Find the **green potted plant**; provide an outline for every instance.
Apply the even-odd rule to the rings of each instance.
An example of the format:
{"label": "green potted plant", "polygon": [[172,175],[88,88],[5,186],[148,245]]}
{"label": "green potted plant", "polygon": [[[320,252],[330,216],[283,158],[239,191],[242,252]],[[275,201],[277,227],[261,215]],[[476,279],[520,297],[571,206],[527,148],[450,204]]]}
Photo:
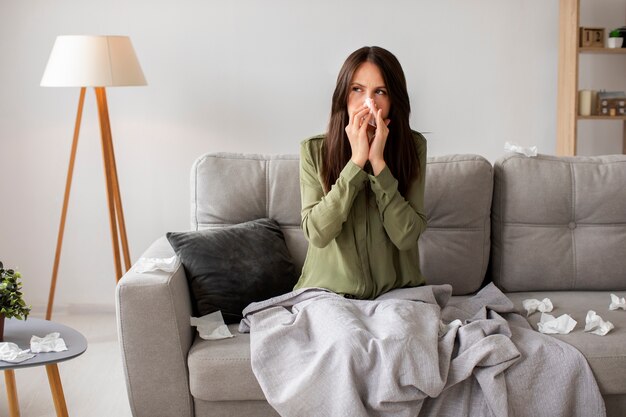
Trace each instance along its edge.
{"label": "green potted plant", "polygon": [[623,39],[621,30],[619,28],[612,30],[609,34],[608,43],[608,47],[611,48],[618,48],[622,47]]}
{"label": "green potted plant", "polygon": [[29,313],[32,307],[26,305],[21,291],[22,287],[21,278],[21,274],[13,269],[5,269],[1,261],[0,263],[0,342],[3,342],[4,328],[4,324],[5,318],[15,318],[20,320],[27,319]]}

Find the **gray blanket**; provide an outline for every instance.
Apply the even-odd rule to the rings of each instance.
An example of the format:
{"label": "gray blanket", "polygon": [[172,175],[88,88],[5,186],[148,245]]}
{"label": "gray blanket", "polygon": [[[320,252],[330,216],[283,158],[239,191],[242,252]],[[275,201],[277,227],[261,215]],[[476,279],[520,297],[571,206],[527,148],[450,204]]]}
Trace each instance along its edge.
{"label": "gray blanket", "polygon": [[250,331],[252,368],[268,401],[282,417],[415,416],[526,416],[605,416],[604,402],[585,358],[573,347],[533,330],[524,318],[515,312],[512,302],[492,284],[476,295],[454,305],[449,304],[451,286],[443,285],[393,290],[372,301],[348,299],[321,289],[304,289],[248,306],[239,330]]}

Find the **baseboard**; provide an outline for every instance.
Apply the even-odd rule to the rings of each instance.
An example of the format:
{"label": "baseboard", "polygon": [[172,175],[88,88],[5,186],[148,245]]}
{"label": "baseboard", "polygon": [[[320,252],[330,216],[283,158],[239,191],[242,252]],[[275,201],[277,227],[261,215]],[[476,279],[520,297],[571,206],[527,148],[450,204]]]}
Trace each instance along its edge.
{"label": "baseboard", "polygon": [[[70,315],[93,314],[115,314],[115,305],[108,303],[69,303],[67,304],[63,304],[55,305],[53,309],[53,316],[60,315]],[[47,305],[33,305],[30,314],[34,317],[45,317],[47,309]]]}

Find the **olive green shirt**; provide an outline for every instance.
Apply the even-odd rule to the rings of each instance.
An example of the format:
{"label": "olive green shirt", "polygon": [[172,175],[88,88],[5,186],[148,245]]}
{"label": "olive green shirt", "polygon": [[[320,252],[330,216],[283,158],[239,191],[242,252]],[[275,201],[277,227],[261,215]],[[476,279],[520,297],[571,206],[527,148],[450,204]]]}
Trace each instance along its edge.
{"label": "olive green shirt", "polygon": [[397,189],[398,183],[387,166],[376,176],[369,174],[351,161],[347,163],[336,182],[328,193],[324,193],[321,176],[323,136],[316,136],[302,142],[300,152],[300,179],[302,206],[302,229],[309,243],[308,250],[301,276],[295,288],[320,287],[361,299],[372,299],[394,288],[417,286],[425,283],[419,264],[418,238],[426,227],[426,217],[424,211],[424,194],[426,159],[426,141],[421,134],[413,131],[419,157],[420,175],[410,186],[405,199]]}

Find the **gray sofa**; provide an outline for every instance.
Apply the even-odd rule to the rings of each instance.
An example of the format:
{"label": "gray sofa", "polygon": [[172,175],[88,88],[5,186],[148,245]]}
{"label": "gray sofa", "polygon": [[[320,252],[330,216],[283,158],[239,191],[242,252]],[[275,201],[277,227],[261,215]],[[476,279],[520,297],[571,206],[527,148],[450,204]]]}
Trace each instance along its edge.
{"label": "gray sofa", "polygon": [[[524,298],[550,298],[554,304],[553,316],[568,313],[579,323],[571,334],[554,336],[574,346],[585,355],[597,379],[610,416],[626,416],[626,310],[609,311],[610,293],[625,297],[626,283],[626,156],[586,157],[526,157],[513,154],[504,156],[494,164],[475,154],[428,158],[425,202],[429,225],[419,241],[423,272],[431,284],[452,283],[456,301],[474,293],[490,280],[507,293],[521,312]],[[116,293],[119,334],[130,404],[134,416],[277,416],[269,406],[250,368],[249,334],[237,334],[236,325],[229,326],[236,337],[219,341],[200,340],[189,323],[192,308],[184,270],[181,266],[175,272],[127,273],[120,282]],[[196,161],[191,172],[191,229],[215,228],[264,217],[274,218],[280,224],[289,249],[298,267],[302,266],[308,245],[301,231],[297,156],[206,154]],[[604,337],[583,332],[586,311],[593,310],[615,325],[615,329]],[[142,257],[170,257],[174,252],[164,237],[156,241]],[[536,328],[540,314],[529,316],[529,322]]]}

